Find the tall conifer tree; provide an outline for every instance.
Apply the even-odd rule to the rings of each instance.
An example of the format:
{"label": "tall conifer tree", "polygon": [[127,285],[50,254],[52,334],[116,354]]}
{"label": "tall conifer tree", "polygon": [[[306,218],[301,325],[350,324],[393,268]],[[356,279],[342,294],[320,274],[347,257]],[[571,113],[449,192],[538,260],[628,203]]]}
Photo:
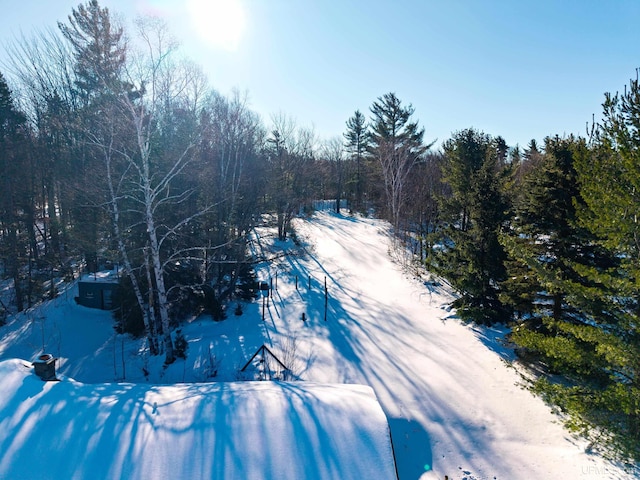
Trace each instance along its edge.
{"label": "tall conifer tree", "polygon": [[[102,209],[87,206],[104,204],[104,176],[96,173],[104,170],[99,155],[95,150],[84,148],[88,135],[107,144],[116,133],[108,118],[113,116],[116,103],[115,96],[125,86],[122,80],[126,57],[126,45],[123,28],[115,26],[108,8],[100,6],[98,0],[89,0],[73,9],[67,23],[58,22],[58,28],[71,47],[74,62],[73,69],[75,75],[74,92],[78,103],[70,133],[79,137],[71,143],[73,150],[66,154],[71,158],[73,174],[71,179],[73,186],[73,224],[72,232],[75,242],[81,246],[89,270],[93,271],[98,267],[97,259],[104,233],[105,220]],[[131,128],[125,127],[119,134],[125,133],[130,136]]]}
{"label": "tall conifer tree", "polygon": [[576,340],[590,345],[594,353],[592,363],[598,362],[600,377],[599,383],[590,382],[571,388],[554,387],[563,394],[565,408],[587,420],[587,424],[605,425],[614,435],[612,440],[625,453],[640,460],[640,281],[640,221],[638,215],[640,208],[640,87],[637,76],[621,94],[605,94],[603,122],[597,130],[592,155],[581,158],[576,165],[584,206],[578,211],[580,223],[596,236],[598,246],[607,250],[619,262],[608,268],[583,268],[582,272],[594,285],[576,289],[576,295],[588,316],[588,322],[577,326],[568,325],[566,334],[573,336]]}
{"label": "tall conifer tree", "polygon": [[[507,291],[505,296],[520,312],[533,311],[536,305],[543,305],[545,312],[556,320],[561,320],[572,314],[566,302],[564,280],[576,277],[572,269],[571,263],[578,260],[584,250],[577,245],[586,245],[585,232],[575,226],[576,212],[576,203],[580,200],[574,164],[574,156],[585,152],[584,142],[573,138],[563,139],[556,137],[545,139],[545,154],[536,167],[529,171],[523,182],[520,195],[515,207],[515,217],[512,223],[511,235],[501,237],[510,254],[512,272],[503,286]],[[529,308],[525,307],[527,298],[530,303]],[[551,306],[548,312],[546,306]]]}
{"label": "tall conifer tree", "polygon": [[424,128],[420,128],[417,121],[410,121],[415,109],[410,105],[404,106],[394,93],[387,93],[374,102],[370,109],[372,114],[370,154],[378,161],[381,168],[388,208],[393,225],[397,229],[399,225],[402,209],[406,200],[405,196],[408,175],[415,164],[431,145],[423,145]]}
{"label": "tall conifer tree", "polygon": [[24,115],[16,108],[12,93],[2,73],[0,73],[0,227],[2,231],[0,238],[0,257],[7,272],[13,281],[17,310],[22,311],[25,307],[22,268],[26,262],[25,255],[27,240],[24,234],[33,228],[24,214],[31,206],[32,199],[29,193],[29,165],[26,161],[26,120]]}
{"label": "tall conifer tree", "polygon": [[503,170],[498,167],[498,149],[491,137],[473,129],[468,129],[457,133],[444,144],[445,158],[443,179],[451,189],[451,196],[443,199],[443,208],[448,220],[448,227],[442,231],[443,243],[448,247],[432,257],[432,266],[449,279],[462,296],[454,303],[461,317],[484,323],[503,321],[508,318],[508,313],[499,299],[498,282],[504,280],[504,251],[498,240],[498,235],[506,219],[507,204],[503,194]]}
{"label": "tall conifer tree", "polygon": [[363,184],[363,164],[365,155],[369,145],[369,134],[364,115],[357,109],[353,116],[348,119],[346,123],[347,130],[344,134],[347,152],[351,154],[352,159],[355,160],[356,165],[355,172],[355,186],[354,203],[353,210],[359,210],[362,208]]}

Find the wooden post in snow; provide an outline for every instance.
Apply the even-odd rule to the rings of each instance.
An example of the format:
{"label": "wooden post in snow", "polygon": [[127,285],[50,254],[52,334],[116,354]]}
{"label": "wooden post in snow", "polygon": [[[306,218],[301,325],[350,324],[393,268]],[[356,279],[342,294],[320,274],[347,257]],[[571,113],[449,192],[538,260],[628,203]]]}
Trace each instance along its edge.
{"label": "wooden post in snow", "polygon": [[324,279],[325,299],[324,318],[325,322],[327,319],[328,299],[328,295],[327,280],[326,275]]}

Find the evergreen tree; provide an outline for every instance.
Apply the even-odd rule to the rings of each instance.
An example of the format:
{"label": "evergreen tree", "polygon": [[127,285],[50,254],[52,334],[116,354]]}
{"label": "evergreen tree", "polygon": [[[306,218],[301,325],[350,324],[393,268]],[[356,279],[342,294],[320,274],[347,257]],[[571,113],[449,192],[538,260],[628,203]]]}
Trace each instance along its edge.
{"label": "evergreen tree", "polygon": [[522,160],[517,174],[519,178],[522,178],[528,174],[528,172],[537,168],[542,161],[544,154],[539,148],[536,140],[532,139],[529,143],[527,147],[522,154]]}
{"label": "evergreen tree", "polygon": [[387,200],[387,206],[394,228],[398,229],[401,216],[401,212],[405,202],[407,179],[413,167],[431,145],[423,145],[424,128],[420,128],[416,122],[410,120],[414,112],[412,105],[404,106],[394,93],[387,93],[374,102],[370,109],[372,114],[370,153],[380,164]]}
{"label": "evergreen tree", "polygon": [[[84,254],[88,269],[94,272],[97,266],[98,251],[108,248],[102,240],[109,237],[108,221],[99,205],[105,204],[103,155],[94,148],[86,148],[87,143],[100,143],[105,145],[115,141],[122,148],[133,148],[132,126],[119,124],[117,129],[111,119],[116,116],[118,91],[127,90],[132,95],[131,88],[122,80],[126,58],[126,45],[123,29],[114,25],[113,18],[108,8],[100,6],[97,0],[90,0],[83,4],[79,4],[68,17],[68,23],[58,22],[58,28],[70,46],[73,57],[74,82],[73,87],[77,105],[74,112],[71,106],[63,103],[57,111],[65,109],[70,112],[65,126],[66,134],[75,137],[68,140],[69,151],[62,151],[58,146],[59,156],[65,155],[70,158],[73,172],[70,181],[74,188],[71,194],[73,206],[71,214],[73,218],[71,233],[75,242]],[[128,137],[128,144],[123,140]]]}
{"label": "evergreen tree", "polygon": [[538,143],[535,139],[531,139],[528,144],[524,152],[524,156],[526,160],[530,160],[532,161],[540,157],[542,154],[538,147]]}
{"label": "evergreen tree", "polygon": [[[584,298],[581,291],[598,287],[582,273],[587,268],[605,268],[614,264],[614,259],[595,243],[593,235],[577,223],[577,210],[582,203],[574,164],[589,155],[584,140],[572,138],[562,139],[557,137],[546,139],[545,154],[538,168],[529,173],[523,184],[523,195],[517,205],[510,235],[504,235],[501,239],[509,253],[509,278],[503,283],[504,297],[520,313],[528,313],[528,318],[515,329],[511,339],[527,351],[541,357],[551,370],[570,374],[597,375],[597,368],[592,365],[593,348],[563,333],[567,324],[573,328],[584,323]],[[571,345],[572,355],[563,355]]]}
{"label": "evergreen tree", "polygon": [[603,122],[597,130],[591,155],[580,158],[575,165],[585,207],[578,209],[579,223],[595,235],[598,247],[606,249],[617,262],[609,267],[584,267],[579,270],[591,283],[585,286],[576,286],[574,295],[586,314],[586,321],[576,325],[572,324],[562,325],[562,333],[576,344],[587,345],[592,355],[587,360],[594,370],[597,366],[597,382],[593,382],[593,374],[575,387],[547,385],[546,391],[551,392],[566,410],[579,416],[582,426],[593,424],[606,427],[613,436],[611,440],[627,454],[640,460],[640,283],[640,224],[637,219],[640,208],[640,139],[638,132],[640,121],[640,87],[637,77],[622,94],[605,94]]}
{"label": "evergreen tree", "polygon": [[520,148],[518,144],[516,144],[516,146],[512,148],[511,149],[509,154],[511,163],[518,165],[521,163],[522,159]]}
{"label": "evergreen tree", "polygon": [[585,232],[575,226],[576,204],[579,200],[578,186],[574,166],[574,157],[586,148],[584,142],[571,138],[565,140],[556,137],[546,139],[545,154],[538,167],[530,171],[523,181],[520,196],[516,205],[511,235],[501,238],[510,253],[512,271],[503,286],[506,291],[505,297],[522,313],[530,313],[537,306],[551,306],[550,316],[557,321],[575,313],[566,311],[569,307],[566,303],[563,281],[572,278],[578,280],[573,272],[572,263],[580,260],[585,248],[576,248],[576,245],[586,245]]}
{"label": "evergreen tree", "polygon": [[508,313],[499,299],[498,282],[504,280],[504,251],[498,240],[498,235],[506,219],[507,204],[503,194],[503,170],[498,167],[497,147],[491,137],[473,129],[468,129],[457,133],[444,144],[445,159],[443,178],[451,190],[451,197],[442,199],[442,207],[449,225],[441,231],[442,243],[448,247],[432,257],[432,266],[451,281],[460,293],[460,298],[453,303],[461,317],[483,323],[491,323],[507,319]]}
{"label": "evergreen tree", "polygon": [[600,131],[599,141],[590,152],[582,139],[546,139],[545,152],[537,168],[529,172],[523,186],[524,194],[517,207],[511,235],[501,237],[511,257],[509,281],[503,284],[514,307],[525,310],[529,301],[528,317],[514,328],[511,338],[523,351],[541,361],[548,373],[564,375],[565,382],[551,382],[546,375],[534,382],[534,389],[569,414],[568,424],[601,443],[616,446],[623,454],[638,457],[640,390],[638,386],[638,292],[636,282],[640,272],[634,263],[637,253],[634,238],[636,221],[627,212],[637,211],[633,182],[637,182],[638,144],[633,142],[629,129],[637,119],[637,97],[608,97],[605,106],[605,122]]}
{"label": "evergreen tree", "polygon": [[347,130],[344,134],[347,152],[350,153],[356,164],[355,173],[355,189],[353,210],[360,210],[362,207],[363,183],[363,161],[369,145],[369,134],[364,115],[357,109],[353,116],[348,119],[346,123]]}
{"label": "evergreen tree", "polygon": [[7,272],[13,281],[17,310],[22,311],[25,307],[22,268],[26,262],[25,253],[28,240],[24,233],[31,231],[32,225],[28,223],[29,217],[23,214],[31,207],[31,197],[29,193],[29,165],[26,153],[26,117],[16,108],[12,93],[2,73],[0,73],[0,234],[0,258]]}
{"label": "evergreen tree", "polygon": [[510,148],[507,144],[505,139],[501,136],[497,136],[494,140],[495,144],[495,147],[497,151],[497,162],[499,167],[505,167],[508,162],[508,156]]}
{"label": "evergreen tree", "polygon": [[96,0],[90,0],[85,4],[80,4],[68,18],[69,24],[58,22],[58,26],[64,36],[70,43],[74,52],[75,60],[74,70],[76,75],[76,85],[87,103],[90,98],[101,95],[107,89],[113,89],[120,80],[120,74],[124,66],[126,55],[126,48],[124,42],[123,29],[112,25],[112,18],[108,8],[102,8]]}

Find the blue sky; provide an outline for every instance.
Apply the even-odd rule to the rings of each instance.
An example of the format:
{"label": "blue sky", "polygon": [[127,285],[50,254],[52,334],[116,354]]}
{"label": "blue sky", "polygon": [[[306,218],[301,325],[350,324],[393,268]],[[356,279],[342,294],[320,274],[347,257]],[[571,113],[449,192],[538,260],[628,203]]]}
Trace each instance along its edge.
{"label": "blue sky", "polygon": [[[557,0],[520,1],[338,0],[101,0],[101,4],[129,19],[141,13],[154,13],[164,17],[182,44],[183,52],[203,67],[213,87],[225,94],[236,88],[248,92],[251,105],[269,125],[271,114],[284,113],[294,118],[299,126],[314,127],[320,139],[343,134],[346,121],[357,108],[368,116],[372,102],[389,91],[416,108],[414,116],[426,129],[425,139],[443,141],[457,131],[471,126],[493,135],[502,135],[508,144],[525,146],[532,137],[540,141],[547,135],[584,134],[588,120],[600,114],[604,92],[622,89],[640,65],[640,2],[636,0],[591,1]],[[55,25],[56,20],[64,20],[78,1],[23,0],[15,3],[1,0],[3,15],[0,19],[0,41],[5,42],[21,31],[27,35],[37,28]],[[214,38],[213,32],[222,32],[223,40]],[[222,26],[215,22],[223,16]]]}

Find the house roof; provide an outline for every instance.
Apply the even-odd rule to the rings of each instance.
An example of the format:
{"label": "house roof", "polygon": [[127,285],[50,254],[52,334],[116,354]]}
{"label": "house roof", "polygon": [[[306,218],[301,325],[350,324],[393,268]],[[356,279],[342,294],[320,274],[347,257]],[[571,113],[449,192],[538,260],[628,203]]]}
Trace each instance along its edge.
{"label": "house roof", "polygon": [[0,478],[90,478],[95,480],[116,478],[197,479],[390,479],[397,478],[386,418],[371,388],[359,385],[268,382],[242,382],[168,385],[118,384],[83,384],[64,378],[56,382],[44,382],[35,375],[30,363],[20,360],[0,361],[0,378],[3,384],[0,402]]}
{"label": "house roof", "polygon": [[106,283],[118,283],[118,273],[114,270],[106,270],[103,271],[92,273],[82,275],[79,280],[80,282],[93,283],[97,282]]}

